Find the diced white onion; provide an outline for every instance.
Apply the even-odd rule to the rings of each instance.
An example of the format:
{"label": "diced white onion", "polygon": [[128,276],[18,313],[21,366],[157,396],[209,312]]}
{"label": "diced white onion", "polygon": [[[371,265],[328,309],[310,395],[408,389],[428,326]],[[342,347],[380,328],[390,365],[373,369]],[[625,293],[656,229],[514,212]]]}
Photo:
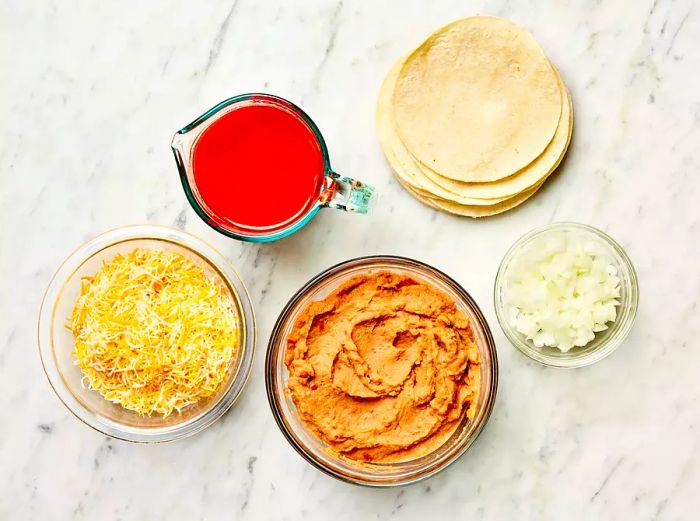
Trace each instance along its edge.
{"label": "diced white onion", "polygon": [[583,347],[595,338],[595,333],[606,330],[609,323],[615,321],[620,297],[620,280],[615,267],[596,243],[577,237],[572,233],[563,232],[549,234],[539,239],[533,240],[513,263],[507,275],[505,298],[507,318],[513,327],[539,347],[550,346],[565,352],[574,347]]}

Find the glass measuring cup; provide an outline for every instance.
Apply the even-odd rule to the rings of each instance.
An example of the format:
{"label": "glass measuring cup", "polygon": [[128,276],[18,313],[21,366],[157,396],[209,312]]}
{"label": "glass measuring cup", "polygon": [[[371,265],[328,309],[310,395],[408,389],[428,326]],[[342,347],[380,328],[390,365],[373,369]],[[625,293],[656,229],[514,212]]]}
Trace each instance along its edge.
{"label": "glass measuring cup", "polygon": [[177,132],[171,143],[184,191],[195,212],[208,224],[221,233],[240,240],[255,242],[273,241],[289,235],[303,226],[324,206],[357,213],[367,213],[374,188],[358,180],[339,175],[332,170],[325,142],[317,126],[300,108],[285,99],[268,94],[253,93],[235,96],[220,103]]}

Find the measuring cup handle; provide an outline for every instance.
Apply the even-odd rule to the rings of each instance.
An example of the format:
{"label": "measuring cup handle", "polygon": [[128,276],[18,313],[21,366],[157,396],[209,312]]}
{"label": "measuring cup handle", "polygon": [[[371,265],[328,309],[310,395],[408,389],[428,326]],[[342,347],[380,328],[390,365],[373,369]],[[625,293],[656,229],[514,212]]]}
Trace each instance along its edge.
{"label": "measuring cup handle", "polygon": [[365,214],[369,213],[373,200],[374,188],[370,185],[354,179],[340,175],[334,172],[330,172],[326,177],[326,187],[322,195],[321,201],[324,206],[350,212]]}

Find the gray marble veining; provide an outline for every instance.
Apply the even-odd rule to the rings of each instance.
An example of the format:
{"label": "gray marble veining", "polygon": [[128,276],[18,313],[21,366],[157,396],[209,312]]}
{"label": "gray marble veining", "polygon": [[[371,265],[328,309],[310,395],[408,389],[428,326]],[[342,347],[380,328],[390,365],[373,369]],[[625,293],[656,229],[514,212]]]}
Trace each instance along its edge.
{"label": "gray marble veining", "polygon": [[[311,1],[115,2],[1,0],[0,5],[0,63],[1,77],[0,184],[0,391],[0,519],[252,519],[475,519],[692,520],[700,506],[700,309],[700,187],[700,5],[691,0],[527,1]],[[350,257],[377,253],[408,255],[436,265],[460,281],[481,305],[493,329],[500,358],[500,388],[492,419],[473,448],[449,469],[426,482],[394,490],[364,490],[328,478],[301,460],[279,433],[266,404],[262,364],[267,337],[282,306],[300,285],[322,269]],[[189,440],[158,446],[133,445],[107,439],[78,422],[56,399],[45,380],[37,354],[35,328],[40,299],[53,271],[74,247],[108,228],[142,221],[177,226],[213,242],[229,256],[248,285],[257,312],[260,339],[252,376],[240,400],[221,422]],[[575,128],[572,148],[559,173],[529,203],[494,219],[472,221],[439,214],[413,200],[392,178],[378,148],[373,119],[377,90],[391,62],[445,22],[477,12],[506,16],[529,27],[561,72],[575,100]],[[293,237],[268,245],[242,244],[215,234],[194,214],[184,198],[168,144],[174,131],[220,100],[239,92],[265,90],[301,103],[325,133],[335,170],[373,183],[383,198],[370,218],[325,210]],[[491,297],[493,279],[502,254],[517,237],[535,226],[558,220],[575,220],[599,226],[620,240],[636,264],[642,297],[637,323],[627,342],[613,356],[592,367],[574,371],[547,369],[527,360],[509,345],[496,323]]]}

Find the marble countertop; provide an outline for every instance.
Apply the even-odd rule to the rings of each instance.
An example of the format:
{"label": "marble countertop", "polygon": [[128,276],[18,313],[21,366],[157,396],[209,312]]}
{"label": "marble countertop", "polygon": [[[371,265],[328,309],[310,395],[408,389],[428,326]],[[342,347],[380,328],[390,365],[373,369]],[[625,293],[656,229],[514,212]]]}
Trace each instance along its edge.
{"label": "marble countertop", "polygon": [[[528,1],[361,2],[357,0],[323,1],[102,2],[1,0],[0,5],[1,114],[0,135],[0,279],[0,520],[278,519],[486,519],[693,520],[700,505],[700,275],[700,145],[700,5],[689,0]],[[435,265],[462,283],[482,307],[495,335],[500,363],[500,384],[494,412],[480,439],[458,462],[432,479],[404,488],[377,490],[354,487],[327,477],[306,463],[286,442],[269,412],[264,390],[263,363],[267,338],[281,308],[300,285],[327,266],[352,257],[379,253],[411,256]],[[148,447],[111,440],[83,425],[60,404],[45,380],[36,348],[36,322],[41,296],[55,268],[75,247],[102,231],[125,224],[146,222],[177,226],[213,242],[227,254],[247,282],[258,317],[259,341],[252,376],[241,398],[223,420],[189,440]],[[505,16],[529,27],[561,72],[573,95],[576,116],[573,145],[561,170],[530,202],[502,216],[475,222],[438,213],[415,201],[394,181],[380,151],[374,131],[374,103],[381,80],[393,60],[445,22],[477,12]],[[375,184],[382,198],[370,218],[325,209],[299,233],[273,244],[243,244],[218,235],[199,219],[185,201],[168,143],[174,131],[217,102],[236,93],[260,90],[277,93],[301,104],[323,130],[336,170]],[[533,363],[510,346],[497,324],[492,302],[492,284],[501,256],[517,237],[534,227],[558,220],[581,221],[607,230],[628,250],[640,276],[641,301],[636,325],[625,344],[609,358],[584,370],[555,370]]]}

